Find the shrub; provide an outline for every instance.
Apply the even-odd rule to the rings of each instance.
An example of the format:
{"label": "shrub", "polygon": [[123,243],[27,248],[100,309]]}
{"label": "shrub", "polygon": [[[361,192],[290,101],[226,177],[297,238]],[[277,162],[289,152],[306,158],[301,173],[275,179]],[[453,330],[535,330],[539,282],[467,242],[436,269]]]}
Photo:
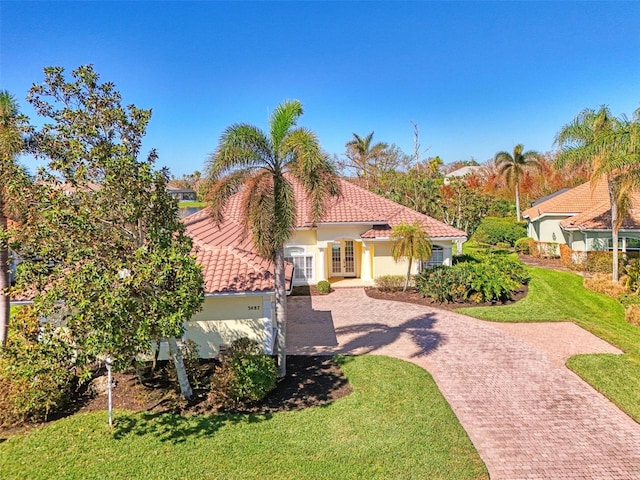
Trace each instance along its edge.
{"label": "shrub", "polygon": [[323,294],[327,294],[331,292],[331,287],[330,282],[326,281],[327,280],[322,280],[317,283],[316,287],[319,293]]}
{"label": "shrub", "polygon": [[476,257],[473,261],[465,262],[459,262],[452,267],[440,266],[430,270],[425,270],[416,276],[416,287],[423,296],[431,298],[439,302],[459,302],[469,300],[479,303],[490,301],[503,301],[511,298],[512,293],[528,282],[529,276],[523,263],[509,255],[483,254]]}
{"label": "shrub", "polygon": [[375,284],[378,289],[385,292],[392,292],[399,291],[403,289],[406,277],[402,275],[386,275],[375,278]]}
{"label": "shrub", "polygon": [[529,237],[525,237],[517,240],[514,244],[516,252],[527,255],[531,255],[535,248],[536,244],[535,240]]}
{"label": "shrub", "polygon": [[636,326],[640,326],[640,305],[633,304],[628,306],[625,311],[625,320],[629,323]]}
{"label": "shrub", "polygon": [[214,373],[211,383],[211,389],[208,399],[209,403],[226,407],[236,407],[248,402],[255,402],[263,399],[276,386],[277,374],[277,369],[273,358],[261,353],[260,343],[245,338],[233,342],[227,355],[221,359],[221,363]]}
{"label": "shrub", "polygon": [[625,285],[627,289],[636,294],[640,294],[640,261],[633,259],[629,263],[622,268],[626,276],[625,281]]}
{"label": "shrub", "polygon": [[620,303],[626,308],[630,306],[631,305],[640,305],[640,295],[636,294],[625,293],[621,293],[617,298]]}
{"label": "shrub", "polygon": [[496,245],[500,243],[506,244],[510,247],[514,246],[515,242],[521,238],[526,237],[526,224],[523,222],[517,222],[511,218],[485,217],[480,224],[472,236],[472,240],[482,243],[487,243],[491,245]]}
{"label": "shrub", "polygon": [[596,273],[590,278],[585,278],[583,283],[585,288],[596,292],[601,293],[616,299],[626,292],[627,290],[623,283],[619,282],[612,282],[610,274],[602,273]]}
{"label": "shrub", "polygon": [[40,325],[31,308],[23,308],[12,320],[9,337],[0,357],[0,424],[9,425],[21,422],[46,420],[50,414],[65,408],[70,402],[74,389],[80,380],[76,374],[76,355],[70,341],[65,337],[64,330],[46,324]]}

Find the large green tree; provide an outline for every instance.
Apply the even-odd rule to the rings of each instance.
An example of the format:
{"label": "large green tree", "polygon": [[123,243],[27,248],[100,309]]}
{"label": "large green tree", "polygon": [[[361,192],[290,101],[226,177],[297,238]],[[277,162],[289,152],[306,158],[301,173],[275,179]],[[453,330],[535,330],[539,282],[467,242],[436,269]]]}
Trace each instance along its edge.
{"label": "large green tree", "polygon": [[503,175],[509,185],[513,185],[515,189],[515,197],[517,221],[521,221],[520,206],[520,180],[526,169],[531,167],[540,168],[540,161],[541,155],[535,151],[524,151],[524,146],[518,143],[513,150],[513,154],[503,151],[496,153],[494,160],[499,170],[500,175]]}
{"label": "large green tree", "polygon": [[407,223],[402,223],[392,228],[390,239],[393,241],[392,250],[392,257],[396,262],[403,258],[407,260],[408,266],[403,292],[407,290],[411,277],[411,270],[414,259],[427,259],[431,257],[432,253],[432,244],[428,234],[423,226],[418,221],[411,224]]}
{"label": "large green tree", "polygon": [[612,280],[617,281],[619,277],[618,242],[620,226],[629,206],[630,193],[640,187],[640,134],[639,129],[640,109],[636,111],[633,119],[629,120],[625,116],[615,117],[607,106],[603,106],[597,109],[585,109],[576,116],[573,121],[563,126],[556,136],[555,143],[561,149],[556,159],[556,164],[560,166],[588,166],[590,170],[590,177],[593,184],[604,179],[607,183],[610,203],[612,240]]}
{"label": "large green tree", "polygon": [[9,246],[10,236],[8,228],[8,218],[11,214],[15,214],[19,203],[25,201],[24,188],[30,183],[27,174],[16,161],[18,155],[24,148],[23,134],[27,131],[27,119],[19,113],[18,105],[16,99],[8,91],[0,91],[0,98],[0,346],[4,346],[6,342],[10,308],[9,290],[10,286],[9,255]]}
{"label": "large green tree", "polygon": [[242,123],[229,126],[220,137],[218,145],[208,164],[208,176],[211,184],[208,194],[208,200],[213,218],[222,222],[226,201],[235,193],[242,195],[243,221],[245,232],[249,233],[260,255],[274,261],[278,360],[280,377],[286,375],[286,305],[284,243],[292,236],[296,223],[296,201],[292,184],[288,180],[286,174],[300,183],[311,203],[311,221],[317,221],[322,217],[327,198],[339,194],[339,184],[332,164],[321,150],[315,134],[309,130],[296,125],[303,112],[302,104],[296,100],[282,102],[269,117],[269,131],[265,132],[254,126]]}
{"label": "large green tree", "polygon": [[139,354],[149,352],[153,340],[167,339],[183,394],[187,399],[192,395],[176,339],[183,335],[183,325],[200,307],[203,301],[203,284],[201,272],[190,253],[191,243],[177,214],[177,205],[166,190],[167,172],[153,168],[157,156],[153,151],[144,159],[138,158],[151,111],[122,105],[121,95],[110,82],[102,83],[92,66],[82,66],[72,71],[69,81],[60,67],[46,67],[44,83],[31,87],[28,100],[46,123],[34,136],[35,153],[47,163],[38,173],[38,196],[22,231],[22,247],[25,260],[19,278],[20,286],[35,292],[34,307],[41,318],[60,319],[76,346],[79,358],[83,363],[108,354],[122,367]]}

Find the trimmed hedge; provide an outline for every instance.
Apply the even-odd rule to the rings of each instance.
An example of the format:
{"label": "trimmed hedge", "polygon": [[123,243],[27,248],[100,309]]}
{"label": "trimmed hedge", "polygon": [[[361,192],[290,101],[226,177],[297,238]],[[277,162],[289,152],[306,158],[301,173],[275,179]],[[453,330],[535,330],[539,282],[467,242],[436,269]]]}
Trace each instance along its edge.
{"label": "trimmed hedge", "polygon": [[526,226],[526,222],[518,222],[511,218],[489,217],[485,217],[480,224],[472,236],[472,240],[481,243],[486,243],[492,245],[504,244],[513,247],[518,239],[522,238],[527,236]]}

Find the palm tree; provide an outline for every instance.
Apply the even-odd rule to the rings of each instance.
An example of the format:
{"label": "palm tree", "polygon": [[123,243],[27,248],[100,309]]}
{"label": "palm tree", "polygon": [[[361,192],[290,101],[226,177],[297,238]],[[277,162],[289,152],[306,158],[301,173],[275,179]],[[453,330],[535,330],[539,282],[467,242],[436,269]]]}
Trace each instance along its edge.
{"label": "palm tree", "polygon": [[524,148],[523,144],[519,144],[514,147],[513,156],[509,152],[503,151],[496,153],[494,160],[499,170],[500,175],[505,177],[507,184],[515,186],[515,200],[516,204],[517,222],[521,221],[520,206],[520,194],[519,190],[520,178],[523,175],[526,168],[531,167],[540,168],[540,154],[535,151],[531,151],[523,152]]}
{"label": "palm tree", "polygon": [[268,135],[255,126],[244,124],[235,124],[228,127],[221,136],[217,149],[211,157],[208,166],[208,175],[211,186],[208,197],[212,217],[219,222],[223,219],[224,208],[229,197],[238,192],[241,196],[242,219],[245,232],[250,232],[254,244],[260,255],[273,261],[275,268],[276,315],[279,374],[283,377],[286,373],[285,337],[286,333],[286,306],[284,244],[291,236],[296,224],[296,201],[292,184],[287,179],[286,173],[300,183],[312,205],[311,220],[318,221],[324,213],[325,200],[339,193],[339,186],[334,167],[320,148],[315,134],[310,130],[295,126],[303,111],[302,104],[295,100],[282,102],[270,116]]}
{"label": "palm tree", "polygon": [[359,176],[364,177],[367,188],[369,187],[369,177],[374,173],[373,171],[380,163],[384,164],[387,157],[389,146],[387,143],[379,142],[372,145],[372,141],[374,133],[373,131],[364,138],[353,132],[353,139],[346,143],[346,156],[350,162],[348,166],[357,170]]}
{"label": "palm tree", "polygon": [[428,235],[423,226],[417,221],[412,224],[402,223],[392,228],[390,239],[394,242],[392,248],[392,257],[396,262],[401,258],[406,258],[408,262],[408,268],[403,291],[406,291],[410,281],[411,275],[411,269],[414,259],[427,259],[431,257],[432,253],[432,244]]}
{"label": "palm tree", "polygon": [[19,114],[17,101],[8,91],[0,91],[0,98],[0,346],[4,346],[6,342],[10,308],[10,302],[8,291],[10,285],[8,240],[7,235],[9,210],[17,196],[16,189],[19,184],[19,180],[23,180],[27,175],[15,161],[16,157],[22,150],[24,145],[22,134],[25,124],[25,118]]}
{"label": "palm tree", "polygon": [[612,115],[608,107],[602,106],[598,110],[586,109],[576,116],[572,122],[564,126],[556,136],[555,142],[561,149],[556,161],[558,165],[589,166],[592,186],[602,179],[607,181],[611,213],[612,247],[612,280],[617,281],[619,277],[618,245],[619,229],[629,205],[631,191],[640,186],[640,136],[639,131],[640,109],[635,112],[634,119],[630,121],[624,116],[618,118]]}

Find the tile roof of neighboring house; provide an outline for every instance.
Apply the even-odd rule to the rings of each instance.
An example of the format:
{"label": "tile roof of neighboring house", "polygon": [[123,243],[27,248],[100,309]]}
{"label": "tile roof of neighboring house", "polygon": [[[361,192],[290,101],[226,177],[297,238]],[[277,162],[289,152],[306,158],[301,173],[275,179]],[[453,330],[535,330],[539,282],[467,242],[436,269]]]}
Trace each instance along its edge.
{"label": "tile roof of neighboring house", "polygon": [[[535,220],[545,215],[559,215],[568,217],[560,222],[561,228],[569,230],[611,230],[611,214],[608,190],[606,180],[601,180],[594,186],[589,182],[585,183],[540,202],[523,212],[523,217]],[[632,196],[631,207],[628,213],[623,219],[621,229],[634,230],[640,229],[640,192]]]}
{"label": "tile roof of neighboring house", "polygon": [[[561,227],[567,230],[611,230],[611,212],[609,200],[607,200],[588,210],[564,220],[560,223]],[[640,196],[636,195],[632,198],[630,208],[628,214],[623,217],[623,221],[620,230],[640,230]]]}
{"label": "tile roof of neighboring house", "polygon": [[608,192],[606,180],[601,180],[594,186],[589,182],[587,182],[538,204],[524,211],[522,216],[531,220],[535,220],[542,216],[555,214],[568,216],[583,213],[595,207],[603,202],[608,202]]}

